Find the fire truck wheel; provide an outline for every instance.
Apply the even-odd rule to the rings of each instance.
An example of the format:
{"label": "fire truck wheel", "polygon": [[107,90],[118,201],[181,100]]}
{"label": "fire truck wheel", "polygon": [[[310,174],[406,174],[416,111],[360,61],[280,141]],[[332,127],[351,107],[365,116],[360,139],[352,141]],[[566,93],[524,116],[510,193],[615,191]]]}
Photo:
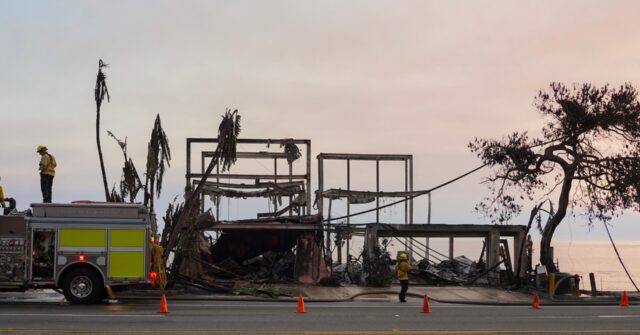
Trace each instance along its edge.
{"label": "fire truck wheel", "polygon": [[66,299],[73,304],[91,304],[99,302],[103,297],[104,288],[101,280],[96,271],[86,268],[77,268],[65,275],[63,282],[63,292]]}

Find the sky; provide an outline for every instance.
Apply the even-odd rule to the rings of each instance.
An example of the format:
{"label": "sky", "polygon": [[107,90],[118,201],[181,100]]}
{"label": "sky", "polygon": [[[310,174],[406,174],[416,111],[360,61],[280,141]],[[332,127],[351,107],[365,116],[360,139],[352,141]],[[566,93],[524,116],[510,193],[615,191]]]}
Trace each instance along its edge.
{"label": "sky", "polygon": [[[238,109],[242,117],[242,138],[292,138],[312,140],[313,189],[317,186],[315,155],[322,152],[400,154],[414,154],[414,190],[431,188],[482,164],[466,145],[475,138],[500,138],[514,131],[538,132],[543,122],[531,103],[539,90],[553,82],[640,85],[640,3],[631,1],[233,1],[0,1],[0,129],[3,139],[0,151],[0,177],[6,194],[17,199],[19,210],[41,200],[35,146],[45,144],[58,162],[53,194],[54,203],[78,200],[104,200],[95,136],[95,103],[92,96],[99,58],[110,65],[105,71],[111,99],[102,105],[101,130],[102,144],[110,186],[119,180],[123,157],[115,141],[105,135],[108,129],[120,138],[127,137],[129,153],[141,171],[145,163],[147,143],[155,116],[159,114],[171,145],[172,160],[156,210],[160,215],[185,185],[186,137],[214,137],[225,108]],[[473,210],[475,204],[490,193],[481,182],[490,173],[485,169],[432,194],[431,223],[489,223]],[[557,239],[596,240],[607,239],[602,226],[588,227],[583,217],[570,217],[555,234]],[[617,240],[640,240],[640,216],[632,212],[612,222],[612,233]],[[375,190],[375,165],[355,164],[352,189]],[[382,163],[381,174],[383,191],[403,190],[402,167]],[[252,216],[257,205],[230,201],[220,219]],[[346,188],[345,166],[336,163],[327,167],[327,185]],[[427,199],[420,198],[415,201],[414,223],[427,223]],[[270,172],[270,163],[252,162],[256,173]],[[381,216],[396,220],[403,209],[389,209]],[[514,224],[526,224],[527,216],[515,219]],[[357,219],[366,222],[371,216]]]}

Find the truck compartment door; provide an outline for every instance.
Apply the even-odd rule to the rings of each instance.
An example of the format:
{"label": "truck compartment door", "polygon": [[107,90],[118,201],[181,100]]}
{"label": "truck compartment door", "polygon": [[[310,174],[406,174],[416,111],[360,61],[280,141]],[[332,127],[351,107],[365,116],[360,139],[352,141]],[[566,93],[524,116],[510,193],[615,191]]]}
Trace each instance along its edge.
{"label": "truck compartment door", "polygon": [[32,243],[31,274],[31,279],[34,281],[39,281],[48,282],[54,280],[55,256],[55,248],[56,234],[55,230],[49,229],[34,229],[32,233],[33,234]]}
{"label": "truck compartment door", "polygon": [[109,240],[109,278],[145,279],[145,249],[146,233],[145,229],[111,229]]}

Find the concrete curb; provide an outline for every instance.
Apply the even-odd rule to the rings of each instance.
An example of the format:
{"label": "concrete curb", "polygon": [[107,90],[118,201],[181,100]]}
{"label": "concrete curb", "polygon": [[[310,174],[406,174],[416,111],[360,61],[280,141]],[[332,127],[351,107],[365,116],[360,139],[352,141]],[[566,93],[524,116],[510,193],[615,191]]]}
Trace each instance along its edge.
{"label": "concrete curb", "polygon": [[[297,297],[289,297],[267,298],[251,296],[213,295],[168,294],[166,299],[181,301],[196,301],[200,300],[217,301],[234,301],[257,302],[293,303],[297,302]],[[541,299],[540,303],[541,307],[548,306],[582,306],[586,305],[601,306],[611,305],[612,306],[619,305],[619,301],[614,297],[603,298],[599,300],[555,300]],[[441,303],[474,305],[513,306],[530,306],[532,302],[518,301],[513,302],[505,301],[483,300],[460,300],[436,298],[429,296],[429,300]],[[379,295],[384,294],[397,295],[398,292],[394,290],[385,290],[383,291],[361,292],[345,298],[322,298],[304,297],[305,302],[327,303],[336,302],[345,302],[354,301],[356,298],[369,295]],[[117,295],[117,299],[128,300],[153,300],[161,298],[160,294],[153,293],[148,295]],[[407,292],[407,296],[418,298],[423,298],[424,295],[413,292]],[[640,305],[640,302],[630,300],[628,305]]]}

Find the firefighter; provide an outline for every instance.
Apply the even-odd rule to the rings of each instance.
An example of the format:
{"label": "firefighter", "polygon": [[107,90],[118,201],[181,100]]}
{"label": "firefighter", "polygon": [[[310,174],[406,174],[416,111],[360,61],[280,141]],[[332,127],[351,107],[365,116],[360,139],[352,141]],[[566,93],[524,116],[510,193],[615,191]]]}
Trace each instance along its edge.
{"label": "firefighter", "polygon": [[[16,207],[16,202],[14,198],[8,197],[10,198],[5,198],[4,195],[4,191],[1,185],[0,186],[0,204],[3,209],[3,214],[6,215],[10,214]],[[6,206],[6,202],[9,202],[9,207]]]}
{"label": "firefighter", "polygon": [[48,153],[48,148],[42,145],[38,145],[36,149],[38,154],[40,154],[41,158],[39,165],[41,188],[43,199],[43,203],[51,203],[52,195],[52,185],[55,174],[55,169],[57,164],[55,159],[52,155]]}
{"label": "firefighter", "polygon": [[2,186],[0,184],[0,205],[2,206],[3,210],[3,212],[6,212],[5,202],[4,193]]}
{"label": "firefighter", "polygon": [[408,254],[403,252],[398,255],[397,259],[397,263],[395,269],[396,275],[401,285],[401,289],[399,293],[399,301],[402,303],[406,302],[406,293],[408,289],[409,283],[409,271],[411,270],[411,266],[408,261]]}

